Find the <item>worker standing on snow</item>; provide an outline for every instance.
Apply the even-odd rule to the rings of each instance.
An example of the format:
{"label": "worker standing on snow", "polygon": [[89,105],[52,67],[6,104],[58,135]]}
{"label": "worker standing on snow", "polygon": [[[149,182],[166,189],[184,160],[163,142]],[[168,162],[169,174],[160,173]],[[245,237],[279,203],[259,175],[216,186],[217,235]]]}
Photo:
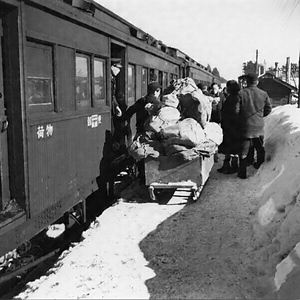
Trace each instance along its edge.
{"label": "worker standing on snow", "polygon": [[253,146],[257,152],[257,160],[254,166],[258,169],[265,159],[265,152],[263,144],[264,128],[264,117],[271,113],[272,107],[268,94],[257,87],[258,82],[258,78],[256,74],[248,74],[246,78],[247,82],[247,87],[240,91],[240,100],[238,104],[241,145],[239,153],[239,161],[240,159],[238,177],[243,179],[247,178],[247,155],[251,146]]}

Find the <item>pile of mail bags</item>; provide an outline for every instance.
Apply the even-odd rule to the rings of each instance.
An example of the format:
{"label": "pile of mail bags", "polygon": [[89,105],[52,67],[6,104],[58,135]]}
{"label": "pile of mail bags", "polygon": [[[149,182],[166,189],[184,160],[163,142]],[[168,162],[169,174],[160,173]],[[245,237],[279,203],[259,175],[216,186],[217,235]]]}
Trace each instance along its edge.
{"label": "pile of mail bags", "polygon": [[164,90],[162,98],[162,107],[154,114],[149,116],[145,124],[145,132],[135,137],[127,152],[137,160],[145,159],[148,156],[157,157],[161,155],[179,155],[185,160],[190,160],[200,155],[209,155],[223,141],[222,128],[216,123],[209,122],[211,114],[211,105],[209,97],[205,96],[192,79],[187,77],[183,79],[173,80],[170,85]]}

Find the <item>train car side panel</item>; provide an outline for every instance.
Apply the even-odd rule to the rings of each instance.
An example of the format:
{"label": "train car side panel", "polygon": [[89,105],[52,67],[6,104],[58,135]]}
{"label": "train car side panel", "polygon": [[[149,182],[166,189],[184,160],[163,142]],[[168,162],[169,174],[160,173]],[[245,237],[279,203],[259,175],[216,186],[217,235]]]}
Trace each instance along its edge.
{"label": "train car side panel", "polygon": [[71,48],[63,46],[58,45],[56,52],[56,77],[57,77],[56,81],[57,93],[58,101],[56,101],[55,106],[57,112],[63,112],[74,111],[76,106],[75,105],[74,95],[75,85],[74,79],[75,77],[74,60],[75,62],[75,50]]}
{"label": "train car side panel", "polygon": [[79,25],[55,16],[51,14],[30,6],[26,6],[25,14],[26,18],[26,26],[27,36],[34,36],[47,41],[87,51],[94,53],[101,53],[102,55],[109,56],[109,50],[107,38],[95,31],[90,30]]}
{"label": "train car side panel", "polygon": [[[99,168],[102,152],[103,138],[105,134],[105,129],[110,125],[107,117],[102,121],[101,114],[95,114],[73,119],[55,122],[41,123],[36,125],[32,125],[29,132],[30,140],[29,150],[30,208],[31,216],[37,215],[48,207],[57,203],[67,195],[71,194],[87,185],[91,185],[99,174]],[[69,204],[69,208],[81,199],[78,193],[76,198],[68,200]]]}
{"label": "train car side panel", "polygon": [[[50,206],[60,202],[62,198],[67,198],[68,208],[80,201],[81,193],[75,193],[76,197],[72,199],[66,196],[70,194],[74,196],[74,191],[85,190],[92,191],[96,177],[99,176],[99,168],[105,137],[105,131],[110,128],[110,111],[107,99],[109,95],[106,90],[109,86],[106,82],[106,62],[105,58],[108,54],[108,38],[86,28],[62,19],[33,7],[26,7],[26,18],[27,32],[31,33],[26,48],[26,72],[28,119],[28,154],[30,215],[35,216],[42,212]],[[75,34],[77,39],[72,39]]]}
{"label": "train car side panel", "polygon": [[199,82],[209,85],[213,82],[213,75],[208,72],[204,70],[199,67],[198,68],[191,66],[189,68],[189,77],[193,78],[196,84],[201,83]]}
{"label": "train car side panel", "polygon": [[159,69],[159,70],[171,72],[175,74],[178,74],[178,70],[179,66],[173,62],[165,60],[150,53],[144,52],[132,47],[128,47],[128,60],[133,63],[142,65],[146,67],[149,67]]}

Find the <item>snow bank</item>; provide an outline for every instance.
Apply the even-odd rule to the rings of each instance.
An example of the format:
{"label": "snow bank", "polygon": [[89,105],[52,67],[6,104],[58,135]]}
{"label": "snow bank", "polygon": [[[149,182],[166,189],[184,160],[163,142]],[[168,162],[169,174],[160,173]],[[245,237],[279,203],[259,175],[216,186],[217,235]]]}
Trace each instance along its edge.
{"label": "snow bank", "polygon": [[[157,203],[129,203],[121,201],[118,205],[113,206],[104,211],[92,224],[88,230],[83,233],[83,240],[62,253],[54,267],[49,270],[47,274],[36,280],[28,283],[26,289],[14,299],[82,299],[86,298],[93,299],[149,299],[150,296],[145,282],[155,276],[154,270],[148,267],[148,263],[139,247],[140,242],[163,221],[183,208],[183,204],[172,206],[162,206]],[[135,189],[131,189],[128,193],[126,201],[130,201],[131,195],[138,194]]]}
{"label": "snow bank", "polygon": [[[276,273],[276,266],[286,258],[300,240],[300,136],[300,110],[296,106],[288,105],[276,107],[272,112],[265,120],[265,141],[266,161],[261,167],[256,176],[259,191],[257,195],[261,200],[261,204],[257,211],[255,222],[256,235],[258,243],[258,256],[268,275]],[[283,282],[282,279],[278,281],[278,277],[282,278],[282,272],[281,275],[276,274],[275,282]]]}

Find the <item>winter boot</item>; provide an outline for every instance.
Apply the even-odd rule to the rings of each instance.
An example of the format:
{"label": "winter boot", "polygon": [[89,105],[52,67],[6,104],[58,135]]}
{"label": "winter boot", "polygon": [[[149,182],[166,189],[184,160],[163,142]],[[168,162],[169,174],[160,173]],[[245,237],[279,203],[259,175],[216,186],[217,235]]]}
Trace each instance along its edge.
{"label": "winter boot", "polygon": [[223,163],[223,166],[221,168],[217,169],[218,172],[223,173],[227,172],[230,168],[230,163],[228,159],[225,159]]}
{"label": "winter boot", "polygon": [[253,146],[254,145],[251,145],[248,152],[246,159],[247,159],[247,166],[253,165],[254,164],[255,154],[255,150]]}
{"label": "winter boot", "polygon": [[239,170],[238,161],[238,157],[234,156],[232,156],[231,161],[231,167],[223,173],[228,174],[233,174],[238,172]]}
{"label": "winter boot", "polygon": [[242,179],[246,179],[247,177],[247,158],[243,159],[240,159],[239,171],[238,172],[237,176]]}
{"label": "winter boot", "polygon": [[265,152],[264,148],[261,148],[261,150],[260,148],[258,152],[257,150],[257,162],[253,164],[254,168],[259,169],[262,163],[264,162],[265,158]]}

